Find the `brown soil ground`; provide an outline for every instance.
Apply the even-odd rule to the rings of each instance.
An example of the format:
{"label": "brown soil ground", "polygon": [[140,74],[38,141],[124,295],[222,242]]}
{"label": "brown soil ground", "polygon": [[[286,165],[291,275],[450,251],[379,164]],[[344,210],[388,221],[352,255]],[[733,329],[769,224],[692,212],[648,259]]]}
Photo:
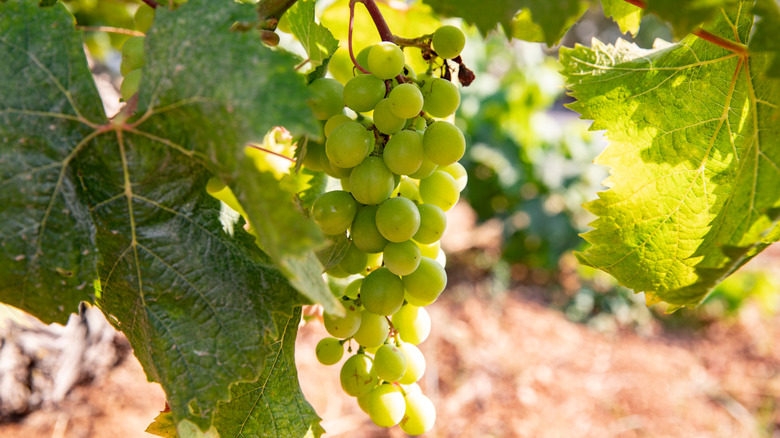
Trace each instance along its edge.
{"label": "brown soil ground", "polygon": [[[452,273],[453,283],[440,301],[430,307],[434,332],[421,346],[429,366],[420,384],[432,399],[438,408],[436,427],[428,437],[729,437],[780,438],[780,316],[765,315],[753,304],[746,304],[736,317],[717,321],[699,330],[666,331],[657,321],[641,335],[627,328],[604,332],[567,320],[563,314],[540,303],[538,288],[514,286],[507,292],[495,294],[487,280]],[[131,356],[102,381],[74,389],[62,406],[34,413],[13,424],[0,425],[0,438],[75,437],[115,438],[151,436],[141,432],[163,407],[164,397],[158,385],[147,382],[137,362]],[[322,417],[328,437],[406,437],[397,427],[387,430],[374,427],[352,399],[344,395],[339,386],[338,366],[325,367],[316,362],[313,346],[326,334],[320,323],[305,324],[300,330],[297,359],[301,383],[307,398]],[[777,255],[770,260],[777,267]]]}

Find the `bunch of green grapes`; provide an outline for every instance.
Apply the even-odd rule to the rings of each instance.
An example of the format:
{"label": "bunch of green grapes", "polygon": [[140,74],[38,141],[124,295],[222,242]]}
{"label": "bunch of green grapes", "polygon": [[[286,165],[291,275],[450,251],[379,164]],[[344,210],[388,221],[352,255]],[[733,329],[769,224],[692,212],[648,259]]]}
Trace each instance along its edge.
{"label": "bunch of green grapes", "polygon": [[[356,353],[344,362],[341,369],[341,385],[346,393],[357,398],[359,404],[377,426],[388,427],[398,424],[407,434],[418,435],[431,429],[435,420],[435,408],[416,383],[425,371],[425,359],[417,346],[427,338],[431,329],[431,319],[424,306],[434,303],[446,287],[445,258],[438,245],[447,223],[446,212],[455,205],[466,183],[466,171],[458,162],[465,152],[465,139],[459,128],[444,119],[454,114],[460,103],[459,89],[452,82],[429,72],[418,76],[407,66],[402,48],[390,42],[381,42],[362,51],[355,60],[367,74],[357,74],[344,85],[333,79],[321,78],[309,84],[314,96],[308,102],[316,117],[324,122],[325,144],[309,144],[303,165],[311,170],[324,172],[340,181],[342,190],[325,192],[312,203],[311,216],[326,235],[347,235],[350,246],[341,262],[327,271],[330,276],[351,279],[340,297],[346,311],[345,317],[324,314],[324,325],[331,337],[323,338],[316,347],[316,354],[321,363],[330,365],[340,362],[345,350]],[[443,26],[432,35],[432,47],[441,58],[458,57],[465,40],[461,31],[453,26]],[[357,115],[353,118],[344,113],[345,106]]]}

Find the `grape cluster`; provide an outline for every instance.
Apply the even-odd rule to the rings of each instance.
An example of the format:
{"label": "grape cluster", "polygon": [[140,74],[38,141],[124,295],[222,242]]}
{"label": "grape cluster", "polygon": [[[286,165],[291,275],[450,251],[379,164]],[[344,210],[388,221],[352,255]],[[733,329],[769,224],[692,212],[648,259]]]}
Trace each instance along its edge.
{"label": "grape cluster", "polygon": [[[334,79],[320,78],[309,84],[314,96],[308,103],[316,117],[324,122],[325,144],[308,144],[303,166],[314,171],[322,171],[340,180],[342,189],[322,193],[313,204],[310,215],[326,235],[348,235],[350,245],[340,263],[326,271],[331,277],[351,279],[340,296],[347,313],[341,317],[324,314],[324,325],[330,336],[317,343],[316,356],[321,363],[331,365],[340,362],[346,348],[355,353],[342,364],[340,378],[343,391],[357,399],[360,406],[377,426],[388,427],[398,424],[407,434],[418,435],[431,429],[435,420],[435,408],[416,383],[426,370],[425,358],[417,347],[431,332],[431,319],[424,307],[435,302],[446,286],[445,257],[440,251],[439,241],[447,224],[446,212],[455,205],[466,182],[466,171],[458,161],[465,153],[465,137],[456,125],[441,119],[451,116],[460,105],[460,93],[452,81],[432,75],[432,69],[418,76],[406,64],[404,54],[400,47],[390,42],[381,42],[360,52],[355,61],[366,74],[359,73],[343,85]],[[443,26],[432,37],[433,50],[443,58],[456,58],[463,48],[465,40],[462,32],[454,26]],[[357,114],[355,118],[343,114],[345,106]],[[364,114],[372,111],[371,119]]]}

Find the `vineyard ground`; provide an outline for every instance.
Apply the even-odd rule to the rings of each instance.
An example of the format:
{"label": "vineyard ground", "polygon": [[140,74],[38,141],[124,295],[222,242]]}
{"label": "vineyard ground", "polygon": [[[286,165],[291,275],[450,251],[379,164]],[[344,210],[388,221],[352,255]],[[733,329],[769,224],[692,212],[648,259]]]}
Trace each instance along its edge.
{"label": "vineyard ground", "polygon": [[[421,384],[437,405],[439,419],[431,437],[780,437],[780,316],[768,317],[748,303],[736,317],[714,322],[699,332],[665,330],[659,323],[641,335],[630,329],[604,333],[566,319],[563,314],[540,303],[538,287],[513,286],[508,293],[492,294],[489,280],[458,274],[444,297],[430,308],[435,331],[421,347],[430,365]],[[163,395],[158,386],[147,382],[137,361],[131,356],[100,382],[75,388],[57,409],[38,411],[13,424],[0,424],[0,436],[7,438],[51,437],[56,438],[115,438],[149,436],[141,432],[163,406]],[[406,436],[397,428],[383,430],[376,427],[338,387],[338,366],[326,367],[315,362],[314,345],[326,332],[317,322],[304,325],[299,332],[297,361],[304,393],[323,418],[328,438],[364,437],[373,438]],[[491,230],[472,227],[470,221],[461,219],[450,225],[450,248],[463,249],[475,241],[490,241]],[[772,247],[763,262],[780,266],[780,251]]]}

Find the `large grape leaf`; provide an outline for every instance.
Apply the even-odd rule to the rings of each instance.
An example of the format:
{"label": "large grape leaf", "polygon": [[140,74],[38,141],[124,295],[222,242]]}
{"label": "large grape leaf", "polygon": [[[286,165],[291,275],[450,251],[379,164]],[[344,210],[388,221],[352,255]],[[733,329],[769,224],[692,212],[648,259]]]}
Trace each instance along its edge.
{"label": "large grape leaf", "polygon": [[313,67],[317,67],[331,57],[339,47],[339,41],[335,39],[329,30],[318,23],[315,22],[315,0],[298,0],[286,13],[292,32],[301,43],[308,54],[309,60]]}
{"label": "large grape leaf", "polygon": [[[229,387],[237,382],[256,382],[286,325],[276,325],[281,314],[289,317],[302,299],[251,236],[238,226],[231,234],[223,231],[218,202],[206,194],[205,183],[214,172],[233,183],[241,169],[245,141],[260,140],[273,123],[282,123],[300,133],[316,126],[305,104],[306,90],[302,80],[292,72],[293,59],[260,46],[256,36],[228,31],[235,20],[253,17],[254,8],[225,0],[217,9],[209,0],[191,0],[174,12],[158,10],[154,28],[147,38],[148,60],[143,72],[138,118],[107,120],[87,66],[79,33],[73,27],[73,19],[61,5],[42,11],[33,1],[13,0],[0,5],[1,100],[0,105],[0,234],[0,268],[3,280],[0,298],[47,320],[64,320],[80,300],[92,301],[92,283],[98,278],[95,301],[116,327],[126,333],[149,378],[163,385],[176,423],[209,428],[217,403],[230,397]],[[294,395],[281,392],[274,394],[280,403]],[[290,241],[299,245],[301,236],[291,236]],[[316,416],[306,414],[307,420],[316,425]]]}
{"label": "large grape leaf", "polygon": [[[715,284],[778,237],[777,223],[780,212],[780,129],[776,111],[780,104],[780,83],[761,79],[770,59],[765,54],[739,55],[691,35],[679,43],[646,51],[621,40],[614,46],[594,41],[592,49],[580,46],[560,51],[563,70],[576,101],[571,107],[593,121],[593,130],[606,130],[610,144],[596,162],[611,167],[611,175],[604,184],[611,188],[586,207],[598,216],[593,230],[583,236],[592,246],[578,257],[582,263],[608,271],[625,286],[676,305],[696,305]],[[721,37],[745,42],[754,23],[749,2],[743,2],[741,7],[724,11],[709,30]]]}
{"label": "large grape leaf", "polygon": [[[645,8],[648,13],[654,13],[671,24],[675,34],[679,37],[683,37],[697,28],[711,21],[720,15],[721,11],[725,8],[738,8],[741,0],[701,0],[691,1],[669,0],[645,0]],[[748,40],[744,37],[743,42]]]}

